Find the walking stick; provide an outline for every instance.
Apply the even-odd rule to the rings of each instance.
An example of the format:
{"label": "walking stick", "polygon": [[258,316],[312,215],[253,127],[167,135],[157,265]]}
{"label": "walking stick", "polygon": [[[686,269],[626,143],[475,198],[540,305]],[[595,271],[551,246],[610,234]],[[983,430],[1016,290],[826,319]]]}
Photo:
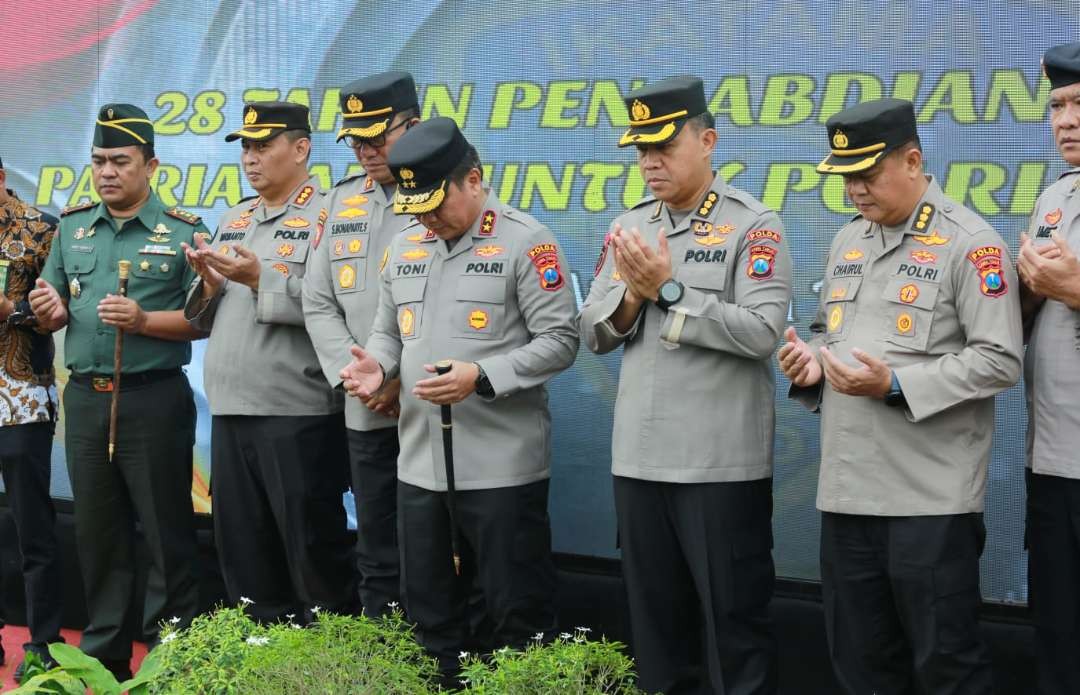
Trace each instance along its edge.
{"label": "walking stick", "polygon": [[[451,407],[448,403],[441,406],[441,422],[447,492],[447,502],[451,528],[451,546],[453,562],[456,576],[461,576],[461,559],[459,549],[459,529],[457,523],[457,512],[456,508],[452,432]],[[452,367],[452,362],[448,360],[441,360],[435,363],[436,374],[441,375],[448,373]]]}
{"label": "walking stick", "polygon": [[[118,327],[116,331],[114,350],[114,367],[112,379],[113,385],[110,412],[108,450],[108,461],[112,462],[115,448],[118,419],[118,405],[120,386],[120,379],[122,368],[123,330]],[[131,262],[126,260],[118,261],[119,282],[117,294],[122,297],[127,297],[128,280]]]}

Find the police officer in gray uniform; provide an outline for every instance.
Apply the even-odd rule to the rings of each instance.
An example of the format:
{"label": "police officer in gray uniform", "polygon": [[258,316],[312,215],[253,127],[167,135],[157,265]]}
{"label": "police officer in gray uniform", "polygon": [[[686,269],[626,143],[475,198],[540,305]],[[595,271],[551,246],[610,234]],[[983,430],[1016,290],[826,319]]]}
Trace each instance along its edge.
{"label": "police officer in gray uniform", "polygon": [[[415,216],[422,226],[413,226],[394,238],[383,270],[379,309],[365,349],[352,348],[356,359],[346,370],[345,386],[350,394],[371,395],[387,377],[400,373],[402,382],[398,505],[404,599],[407,616],[417,624],[420,642],[438,659],[445,675],[456,673],[460,649],[523,646],[538,632],[549,636],[555,628],[555,572],[550,553],[550,530],[547,507],[550,466],[550,419],[545,382],[572,364],[579,344],[574,324],[574,299],[564,271],[566,261],[552,233],[530,216],[503,204],[483,183],[479,157],[451,119],[439,118],[416,125],[397,142],[388,161],[399,185],[394,201],[395,213]],[[457,513],[462,541],[463,577],[454,577],[440,418],[440,404],[452,404]],[[482,592],[494,644],[468,645],[468,589],[473,579]],[[435,377],[433,363],[446,357],[453,360],[449,373]]]}
{"label": "police officer in gray uniform", "polygon": [[776,213],[713,173],[710,164],[717,137],[699,78],[670,78],[631,92],[626,98],[631,124],[618,145],[637,147],[639,166],[655,197],[649,196],[615,220],[603,246],[591,289],[579,317],[579,329],[589,349],[600,354],[625,346],[615,410],[612,465],[624,580],[628,593],[634,650],[642,688],[650,692],[772,693],[776,688],[776,646],[768,611],[775,578],[771,547],[771,494],[774,424],[772,355],[783,330],[791,292],[791,262],[782,225]]}
{"label": "police officer in gray uniform", "polygon": [[[419,109],[413,77],[406,72],[392,71],[355,81],[342,88],[340,98],[343,124],[337,138],[345,139],[366,172],[346,177],[329,192],[323,206],[326,213],[327,241],[312,251],[304,283],[304,309],[306,326],[328,382],[336,388],[343,383],[339,373],[351,360],[350,348],[366,341],[378,303],[380,263],[394,235],[412,223],[410,218],[393,215],[391,203],[396,184],[385,159],[396,141],[418,118]],[[346,399],[345,413],[357,524],[356,562],[359,573],[359,599],[366,615],[382,615],[390,604],[399,601],[399,565],[396,535],[396,504],[398,439],[397,426],[400,379],[394,378],[369,400]]]}
{"label": "police officer in gray uniform", "polygon": [[1080,390],[1080,268],[1076,253],[1080,246],[1080,42],[1053,47],[1044,55],[1043,66],[1050,83],[1050,122],[1057,147],[1069,169],[1039,197],[1018,258],[1025,326],[1030,328],[1024,372],[1028,415],[1026,463],[1029,601],[1037,639],[1038,694],[1080,693],[1080,501],[1080,409],[1076,398]]}
{"label": "police officer in gray uniform", "polygon": [[791,395],[821,413],[821,461],[817,505],[822,512],[821,571],[830,653],[839,679],[848,693],[989,693],[993,687],[989,655],[978,631],[979,561],[985,537],[982,513],[994,419],[994,395],[1018,382],[1022,341],[1016,277],[1005,244],[986,222],[945,195],[934,179],[925,175],[912,103],[896,99],[878,99],[844,110],[826,121],[831,152],[818,167],[819,172],[843,175],[847,194],[860,213],[833,238],[811,342],[804,344],[790,327],[779,355],[781,367],[793,383]]}
{"label": "police officer in gray uniform", "polygon": [[260,620],[280,619],[290,614],[302,615],[305,607],[319,606],[339,611],[353,610],[351,554],[341,496],[348,485],[342,395],[327,385],[304,325],[301,296],[307,258],[318,248],[323,229],[322,192],[307,172],[310,131],[307,107],[286,102],[254,102],[244,106],[243,128],[225,137],[227,141],[242,139],[244,172],[259,196],[236,205],[221,217],[213,246],[201,239],[185,253],[200,277],[188,297],[185,314],[194,327],[211,332],[204,361],[205,387],[212,415],[213,511],[216,541],[229,599],[251,598],[250,613]]}

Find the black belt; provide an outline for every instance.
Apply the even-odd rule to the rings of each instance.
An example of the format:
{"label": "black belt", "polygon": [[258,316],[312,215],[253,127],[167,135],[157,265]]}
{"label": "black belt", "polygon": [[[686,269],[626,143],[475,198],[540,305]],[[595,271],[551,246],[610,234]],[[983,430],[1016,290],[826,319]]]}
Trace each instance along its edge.
{"label": "black belt", "polygon": [[[121,383],[123,387],[133,387],[142,386],[180,376],[182,372],[180,368],[152,370],[136,373],[121,373]],[[81,374],[73,372],[69,375],[69,380],[78,384],[89,387],[98,392],[111,392],[115,389],[112,375]]]}

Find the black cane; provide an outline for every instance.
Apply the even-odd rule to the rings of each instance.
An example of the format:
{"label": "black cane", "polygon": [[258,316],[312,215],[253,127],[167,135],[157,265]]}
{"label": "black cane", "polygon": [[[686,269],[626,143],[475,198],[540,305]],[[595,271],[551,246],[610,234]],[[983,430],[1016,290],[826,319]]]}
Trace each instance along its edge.
{"label": "black cane", "polygon": [[[442,404],[441,409],[441,421],[446,481],[447,485],[447,501],[451,530],[451,546],[455,575],[460,576],[461,572],[461,559],[459,549],[459,529],[457,523],[457,514],[455,494],[455,480],[454,473],[451,404]],[[452,362],[448,360],[441,360],[435,363],[436,374],[441,375],[448,373],[452,367]]]}

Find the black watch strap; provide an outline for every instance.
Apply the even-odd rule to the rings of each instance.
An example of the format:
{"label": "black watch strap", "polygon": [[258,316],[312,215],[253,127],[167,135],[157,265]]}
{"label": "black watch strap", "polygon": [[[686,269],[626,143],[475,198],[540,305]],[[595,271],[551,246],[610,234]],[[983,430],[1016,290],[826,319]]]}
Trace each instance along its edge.
{"label": "black watch strap", "polygon": [[475,390],[478,395],[484,398],[494,398],[495,394],[493,386],[492,386],[488,377],[482,367],[477,363],[478,374],[475,386]]}

